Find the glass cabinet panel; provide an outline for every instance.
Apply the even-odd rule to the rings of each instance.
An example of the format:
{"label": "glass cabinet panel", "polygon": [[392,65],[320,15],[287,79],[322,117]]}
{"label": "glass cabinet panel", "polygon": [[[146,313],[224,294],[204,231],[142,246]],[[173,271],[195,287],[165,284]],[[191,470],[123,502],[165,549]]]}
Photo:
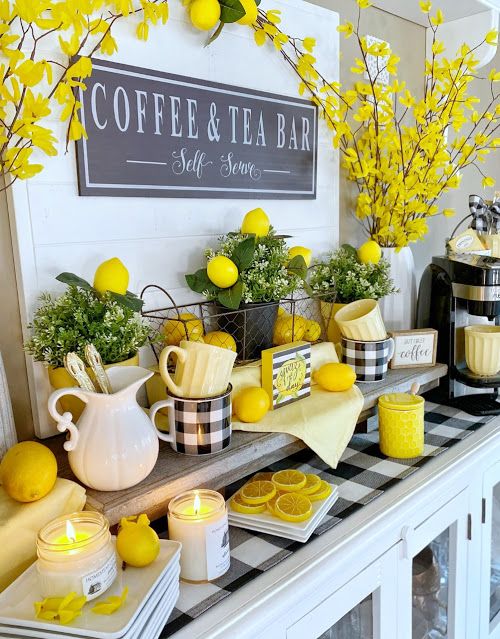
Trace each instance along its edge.
{"label": "glass cabinet panel", "polygon": [[493,487],[492,494],[491,511],[491,538],[490,561],[490,591],[489,604],[490,608],[489,615],[489,620],[492,621],[500,611],[500,482]]}
{"label": "glass cabinet panel", "polygon": [[373,600],[371,595],[369,595],[340,619],[330,628],[317,639],[373,639]]}

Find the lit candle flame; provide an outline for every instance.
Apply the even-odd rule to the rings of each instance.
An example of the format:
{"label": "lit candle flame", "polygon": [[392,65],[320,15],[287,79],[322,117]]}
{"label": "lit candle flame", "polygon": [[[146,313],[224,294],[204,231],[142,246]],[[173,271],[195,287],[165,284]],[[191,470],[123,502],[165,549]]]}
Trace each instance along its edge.
{"label": "lit candle flame", "polygon": [[76,542],[76,533],[71,521],[67,520],[66,521],[66,535],[70,543],[72,543]]}
{"label": "lit candle flame", "polygon": [[198,493],[195,494],[194,503],[194,511],[195,515],[199,514],[199,513],[201,506],[201,502]]}

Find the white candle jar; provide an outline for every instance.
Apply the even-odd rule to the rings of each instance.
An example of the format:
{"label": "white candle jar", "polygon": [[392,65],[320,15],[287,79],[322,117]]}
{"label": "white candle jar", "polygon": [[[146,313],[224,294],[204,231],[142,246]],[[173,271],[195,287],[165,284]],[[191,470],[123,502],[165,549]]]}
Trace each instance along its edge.
{"label": "white candle jar", "polygon": [[86,596],[89,601],[97,597],[112,585],[117,575],[117,558],[115,548],[111,538],[108,521],[100,513],[88,511],[70,514],[58,518],[49,523],[39,531],[37,539],[37,569],[42,596],[46,597],[53,596],[57,597],[64,596],[71,592]]}
{"label": "white candle jar", "polygon": [[227,510],[224,498],[217,492],[209,490],[195,490],[180,494],[169,502],[168,511],[168,522],[169,538],[182,544],[180,563],[181,569],[180,577],[185,581],[198,583],[211,581],[226,573],[230,565],[230,554]]}

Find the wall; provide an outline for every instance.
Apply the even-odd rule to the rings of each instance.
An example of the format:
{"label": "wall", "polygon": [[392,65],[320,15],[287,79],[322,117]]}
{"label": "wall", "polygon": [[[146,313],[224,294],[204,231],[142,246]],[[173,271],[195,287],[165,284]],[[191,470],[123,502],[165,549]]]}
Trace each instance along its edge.
{"label": "wall", "polygon": [[[250,200],[212,200],[78,197],[77,190],[74,148],[66,154],[61,143],[58,157],[51,160],[43,159],[47,169],[27,183],[16,184],[9,203],[15,237],[23,326],[28,322],[36,305],[36,298],[42,290],[58,291],[63,289],[53,278],[62,271],[72,271],[91,281],[96,265],[115,254],[127,265],[131,273],[130,289],[139,292],[147,283],[157,283],[169,290],[178,303],[193,300],[193,293],[185,290],[184,275],[202,266],[204,247],[215,244],[220,234],[238,227],[245,212],[256,205]],[[113,59],[120,62],[288,95],[297,96],[298,80],[271,45],[256,47],[251,29],[235,25],[225,28],[222,37],[205,49],[206,34],[197,32],[188,24],[185,11],[178,1],[170,6],[171,17],[166,28],[153,30],[147,45],[134,38],[134,25],[122,23],[118,36],[120,51]],[[330,136],[322,126],[319,138],[317,199],[312,201],[259,201],[278,231],[293,235],[291,242],[311,247],[315,253],[323,252],[338,242],[338,171],[336,154],[332,152]],[[283,28],[291,34],[315,36],[320,44],[317,52],[319,63],[332,80],[338,79],[338,19],[336,14],[297,0],[270,0],[263,5],[283,10]],[[47,418],[46,402],[49,391],[44,368],[28,360],[28,372],[37,434],[47,434],[54,431]],[[54,119],[59,139],[64,139],[62,126]]]}

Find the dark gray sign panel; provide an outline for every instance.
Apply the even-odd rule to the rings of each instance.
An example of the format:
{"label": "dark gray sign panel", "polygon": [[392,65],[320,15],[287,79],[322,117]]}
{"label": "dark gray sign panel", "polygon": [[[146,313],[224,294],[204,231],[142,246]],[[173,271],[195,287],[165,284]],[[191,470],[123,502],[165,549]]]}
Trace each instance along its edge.
{"label": "dark gray sign panel", "polygon": [[176,197],[278,199],[312,199],[316,198],[317,128],[317,108],[308,101],[93,59],[93,72],[87,83],[87,91],[80,91],[81,117],[89,138],[77,141],[77,163],[80,196]]}

